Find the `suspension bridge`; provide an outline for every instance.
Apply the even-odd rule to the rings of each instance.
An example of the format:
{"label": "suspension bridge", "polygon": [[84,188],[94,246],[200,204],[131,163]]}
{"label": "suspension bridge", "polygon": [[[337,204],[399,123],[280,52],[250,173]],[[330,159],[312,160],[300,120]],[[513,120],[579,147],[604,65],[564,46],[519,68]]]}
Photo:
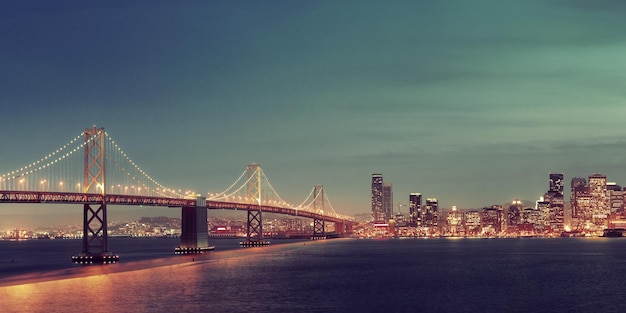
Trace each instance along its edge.
{"label": "suspension bridge", "polygon": [[73,263],[86,264],[118,263],[120,257],[111,252],[108,245],[107,205],[142,206],[158,206],[180,208],[182,216],[180,246],[174,252],[178,254],[199,253],[213,248],[208,244],[207,210],[238,210],[247,211],[246,239],[240,243],[244,247],[264,246],[269,244],[263,237],[262,213],[274,213],[313,219],[312,239],[322,239],[327,237],[328,222],[334,224],[334,233],[339,235],[351,232],[355,222],[353,218],[336,213],[322,185],[315,185],[304,201],[297,205],[291,205],[282,199],[268,180],[260,165],[256,164],[248,165],[238,179],[222,192],[203,196],[193,191],[167,187],[154,179],[138,166],[111,137],[105,130],[94,126],[85,130],[60,148],[36,161],[6,173],[0,176],[0,203],[27,204],[75,204],[83,206],[82,252],[72,257]]}

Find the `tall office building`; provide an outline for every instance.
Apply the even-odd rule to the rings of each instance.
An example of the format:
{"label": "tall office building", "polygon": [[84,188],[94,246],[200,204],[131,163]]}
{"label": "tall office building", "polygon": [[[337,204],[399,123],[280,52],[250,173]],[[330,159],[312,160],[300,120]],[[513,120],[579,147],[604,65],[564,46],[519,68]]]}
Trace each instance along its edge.
{"label": "tall office building", "polygon": [[425,216],[423,220],[423,226],[428,227],[438,227],[439,211],[438,200],[435,198],[428,198],[426,199],[425,210]]}
{"label": "tall office building", "polygon": [[422,208],[422,197],[420,193],[411,193],[409,199],[410,220],[409,225],[414,227],[417,226],[421,226],[422,220],[421,218],[422,216],[421,212]]}
{"label": "tall office building", "polygon": [[576,197],[577,193],[583,192],[584,190],[587,186],[587,182],[585,178],[575,177],[571,179],[571,188],[570,201],[572,213],[572,218],[577,218],[579,214],[579,208],[577,204]]}
{"label": "tall office building", "polygon": [[584,227],[587,221],[590,222],[592,218],[592,198],[590,192],[589,186],[584,186],[582,187],[577,187],[575,191],[575,203],[572,205],[573,215],[575,211],[577,215],[578,224],[578,228]]}
{"label": "tall office building", "polygon": [[414,192],[409,195],[409,214],[411,217],[410,225],[414,227],[417,226],[422,226],[422,212],[421,214],[422,206],[422,195],[418,192]]}
{"label": "tall office building", "polygon": [[549,214],[548,219],[550,227],[552,232],[559,233],[564,230],[564,191],[563,174],[549,173],[549,189],[544,198],[549,204]]}
{"label": "tall office building", "polygon": [[383,209],[383,179],[382,174],[374,173],[376,174],[372,174],[371,192],[372,208],[372,218],[375,223],[385,222],[385,215]]}
{"label": "tall office building", "polygon": [[608,216],[610,213],[610,203],[607,191],[606,176],[602,174],[593,174],[588,178],[589,188],[592,203],[591,204],[592,208],[591,217],[591,223],[600,228],[606,227]]}
{"label": "tall office building", "polygon": [[558,194],[562,197],[563,197],[564,191],[564,175],[561,173],[550,173],[549,175],[550,183],[549,192]]}
{"label": "tall office building", "polygon": [[522,224],[522,217],[523,205],[522,201],[518,199],[514,199],[511,203],[508,208],[507,217],[507,225],[510,226],[514,226]]}
{"label": "tall office building", "polygon": [[494,206],[483,208],[481,212],[481,219],[482,233],[489,235],[499,235],[502,231],[505,224],[505,219],[502,206],[498,205],[494,205]]}
{"label": "tall office building", "polygon": [[383,182],[382,189],[382,200],[383,198],[382,207],[382,211],[384,212],[385,216],[385,220],[387,221],[393,218],[394,214],[393,213],[393,200],[392,183]]}
{"label": "tall office building", "polygon": [[471,211],[466,211],[464,214],[464,221],[465,229],[468,235],[478,235],[482,232],[481,225],[481,212],[476,210],[469,210]]}
{"label": "tall office building", "polygon": [[623,211],[624,201],[623,192],[623,188],[619,185],[614,182],[607,182],[607,190],[610,203],[610,213],[616,213],[621,214]]}
{"label": "tall office building", "polygon": [[539,229],[543,229],[548,227],[550,224],[550,203],[542,198],[536,202],[536,206],[535,209],[537,213],[536,221],[535,224],[535,228]]}
{"label": "tall office building", "polygon": [[462,212],[458,210],[456,206],[453,206],[451,210],[447,214],[446,219],[448,228],[448,232],[453,236],[457,236],[466,232],[463,228],[463,216]]}

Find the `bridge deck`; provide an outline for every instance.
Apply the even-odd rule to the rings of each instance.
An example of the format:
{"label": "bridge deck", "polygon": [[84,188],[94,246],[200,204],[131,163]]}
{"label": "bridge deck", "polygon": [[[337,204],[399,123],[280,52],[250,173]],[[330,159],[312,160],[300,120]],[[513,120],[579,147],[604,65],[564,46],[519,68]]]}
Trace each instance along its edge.
{"label": "bridge deck", "polygon": [[58,192],[44,192],[22,191],[0,191],[0,203],[26,203],[75,204],[95,204],[102,203],[104,197],[104,203],[116,205],[135,205],[158,206],[179,207],[196,205],[196,199],[190,199],[169,198],[161,197],[136,196],[128,195],[111,195]]}
{"label": "bridge deck", "polygon": [[[44,192],[22,191],[0,191],[0,203],[38,203],[61,204],[98,204],[103,202],[103,196],[106,203],[112,205],[135,205],[156,206],[179,207],[192,207],[197,205],[197,199],[189,199],[140,196],[126,195],[73,193],[65,192]],[[303,210],[273,206],[206,200],[207,209],[246,210],[260,210],[264,212],[288,215],[323,220],[331,222],[348,223],[355,222],[341,218]]]}

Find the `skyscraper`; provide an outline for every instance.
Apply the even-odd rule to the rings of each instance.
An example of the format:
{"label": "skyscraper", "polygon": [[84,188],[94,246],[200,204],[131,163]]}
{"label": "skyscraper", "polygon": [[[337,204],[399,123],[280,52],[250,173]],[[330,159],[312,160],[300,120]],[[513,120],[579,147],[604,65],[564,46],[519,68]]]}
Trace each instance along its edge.
{"label": "skyscraper", "polygon": [[606,227],[607,220],[610,213],[610,203],[607,191],[606,176],[602,174],[593,174],[588,178],[589,186],[589,191],[592,203],[591,204],[592,210],[591,219],[591,223],[595,225],[599,229]]}
{"label": "skyscraper", "polygon": [[464,219],[465,229],[468,235],[479,235],[481,232],[481,215],[480,211],[474,210],[469,210],[471,211],[466,211],[464,214]]}
{"label": "skyscraper", "polygon": [[425,211],[425,218],[423,224],[423,226],[430,227],[437,227],[438,225],[439,212],[438,201],[436,198],[427,198],[426,200]]}
{"label": "skyscraper", "polygon": [[610,213],[622,213],[624,204],[623,193],[623,188],[619,185],[614,182],[607,182],[607,190],[610,203]]}
{"label": "skyscraper", "polygon": [[481,219],[482,233],[489,235],[499,235],[503,229],[503,225],[505,225],[505,219],[502,206],[498,205],[494,205],[490,207],[483,208],[481,212]]}
{"label": "skyscraper", "polygon": [[448,232],[453,236],[457,236],[465,233],[462,223],[463,223],[463,216],[462,212],[458,210],[456,206],[452,206],[452,208],[447,214],[446,219],[448,227]]}
{"label": "skyscraper", "polygon": [[550,173],[549,175],[550,183],[549,192],[555,193],[563,197],[564,191],[564,175],[560,173]]}
{"label": "skyscraper", "polygon": [[393,198],[392,183],[388,182],[384,182],[382,186],[382,200],[383,198],[382,207],[382,211],[384,212],[385,216],[385,220],[387,221],[393,218]]}
{"label": "skyscraper", "polygon": [[410,221],[410,226],[421,226],[421,219],[422,201],[422,197],[420,193],[411,193],[409,199]]}
{"label": "skyscraper", "polygon": [[514,199],[511,203],[508,208],[507,217],[507,225],[510,226],[514,226],[518,225],[522,223],[522,217],[523,205],[522,201],[518,199]]}
{"label": "skyscraper", "polygon": [[577,218],[580,212],[579,213],[580,210],[576,199],[577,193],[583,192],[583,189],[587,187],[587,182],[585,178],[575,177],[571,179],[571,188],[570,201],[572,213],[572,218]]}
{"label": "skyscraper", "polygon": [[382,174],[374,173],[376,174],[372,174],[371,192],[372,194],[371,198],[372,202],[372,217],[374,222],[385,222],[385,215],[383,211],[383,179]]}
{"label": "skyscraper", "polygon": [[559,173],[549,173],[549,190],[545,195],[544,199],[549,202],[549,215],[548,219],[551,230],[553,232],[559,233],[563,231],[564,227],[564,191],[563,174]]}

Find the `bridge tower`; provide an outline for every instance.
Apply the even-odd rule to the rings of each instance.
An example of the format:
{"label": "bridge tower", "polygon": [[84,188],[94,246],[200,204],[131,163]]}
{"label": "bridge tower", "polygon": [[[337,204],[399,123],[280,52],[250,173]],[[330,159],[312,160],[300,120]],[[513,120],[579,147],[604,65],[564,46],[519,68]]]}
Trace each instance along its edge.
{"label": "bridge tower", "polygon": [[[313,197],[314,199],[313,204],[313,208],[314,212],[319,212],[324,213],[324,190],[322,185],[314,185]],[[325,226],[325,219],[314,219],[313,228],[313,235],[311,239],[314,240],[326,239]]]}
{"label": "bridge tower", "polygon": [[240,243],[241,246],[248,247],[269,245],[269,242],[263,240],[262,221],[262,174],[260,165],[257,164],[247,165],[247,177],[248,177],[246,186],[247,190],[246,197],[249,204],[257,205],[257,208],[248,210],[247,215],[247,232],[246,241]]}
{"label": "bridge tower", "polygon": [[84,204],[83,235],[83,248],[79,256],[72,256],[73,263],[85,264],[102,263],[115,263],[119,260],[119,256],[111,254],[108,249],[107,218],[106,200],[105,196],[106,186],[106,167],[105,134],[104,128],[98,128],[94,126],[93,128],[86,128],[84,132],[84,175],[82,193],[102,194],[102,202],[95,204]]}

